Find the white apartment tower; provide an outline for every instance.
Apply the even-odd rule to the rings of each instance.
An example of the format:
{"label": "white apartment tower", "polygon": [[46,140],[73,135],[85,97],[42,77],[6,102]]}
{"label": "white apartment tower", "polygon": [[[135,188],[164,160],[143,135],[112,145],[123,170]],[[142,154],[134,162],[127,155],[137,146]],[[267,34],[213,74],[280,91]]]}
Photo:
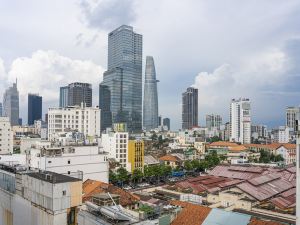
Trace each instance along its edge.
{"label": "white apartment tower", "polygon": [[125,168],[129,171],[131,171],[131,167],[129,163],[128,162],[128,140],[129,134],[126,132],[111,132],[103,134],[102,135],[101,140],[101,144],[105,152],[108,152],[108,158],[110,158],[114,159],[119,162],[121,167]]}
{"label": "white apartment tower", "polygon": [[298,113],[299,115],[300,111],[300,107],[287,107],[286,110],[286,126],[293,130],[294,131],[296,131],[296,118]]}
{"label": "white apartment tower", "polygon": [[13,133],[11,129],[10,121],[8,117],[0,117],[0,155],[3,154],[9,154],[13,152]]}
{"label": "white apartment tower", "polygon": [[97,107],[84,107],[83,104],[80,106],[71,106],[64,108],[49,108],[48,113],[48,136],[49,140],[53,140],[55,133],[62,132],[74,131],[78,131],[79,133],[83,133],[86,138],[91,137],[96,137],[96,136],[100,137],[100,109]]}
{"label": "white apartment tower", "polygon": [[230,109],[230,141],[239,142],[243,144],[251,143],[251,107],[249,99],[243,98],[239,98],[241,99],[232,99]]}

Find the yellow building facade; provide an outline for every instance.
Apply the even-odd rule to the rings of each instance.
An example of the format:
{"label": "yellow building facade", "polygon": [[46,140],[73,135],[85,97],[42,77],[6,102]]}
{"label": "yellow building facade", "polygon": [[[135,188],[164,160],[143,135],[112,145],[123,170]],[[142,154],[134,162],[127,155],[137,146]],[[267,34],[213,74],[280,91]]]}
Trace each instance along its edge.
{"label": "yellow building facade", "polygon": [[143,173],[144,165],[144,141],[142,140],[129,140],[128,145],[128,162],[131,163],[131,172],[132,172],[136,169],[138,169],[142,171]]}

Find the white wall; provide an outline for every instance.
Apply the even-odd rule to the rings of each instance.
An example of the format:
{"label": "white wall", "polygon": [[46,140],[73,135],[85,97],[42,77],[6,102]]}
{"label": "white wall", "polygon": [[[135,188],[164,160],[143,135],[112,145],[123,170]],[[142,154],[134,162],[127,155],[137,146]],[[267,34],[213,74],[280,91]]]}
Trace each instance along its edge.
{"label": "white wall", "polygon": [[8,117],[0,117],[0,155],[3,154],[9,154],[13,153],[13,133],[11,129],[10,122]]}

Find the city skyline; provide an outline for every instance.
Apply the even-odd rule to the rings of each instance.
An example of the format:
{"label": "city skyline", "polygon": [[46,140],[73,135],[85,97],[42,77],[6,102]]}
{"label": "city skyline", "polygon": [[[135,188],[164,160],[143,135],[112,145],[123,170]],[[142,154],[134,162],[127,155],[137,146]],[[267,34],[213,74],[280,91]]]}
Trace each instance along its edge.
{"label": "city skyline", "polygon": [[[135,1],[122,3],[118,12],[112,13],[116,3],[97,3],[92,9],[89,2],[83,1],[79,4],[71,3],[60,3],[63,7],[57,8],[50,2],[34,4],[30,1],[22,5],[22,12],[13,7],[15,0],[5,4],[1,11],[3,30],[7,35],[0,37],[3,45],[0,63],[1,97],[6,87],[12,85],[13,80],[18,76],[20,96],[20,110],[23,120],[27,118],[26,97],[29,92],[39,92],[45,99],[45,108],[58,105],[58,88],[64,84],[78,81],[91,82],[94,88],[93,105],[97,105],[98,85],[106,68],[106,45],[107,33],[112,29],[124,23],[132,26],[145,37],[145,55],[153,55],[156,60],[156,66],[160,73],[160,114],[170,117],[174,130],[181,127],[180,93],[188,86],[195,85],[199,90],[199,125],[205,125],[205,115],[211,113],[221,114],[224,122],[229,121],[229,111],[228,106],[231,98],[242,96],[250,98],[252,102],[253,123],[257,124],[262,123],[272,127],[285,124],[285,107],[299,105],[299,93],[296,86],[298,80],[299,68],[296,63],[299,58],[299,31],[296,24],[290,21],[298,21],[299,9],[299,2],[295,1],[273,3],[269,2],[262,2],[257,5],[251,2],[244,5],[234,0],[230,5],[237,9],[234,18],[228,18],[234,8],[212,2],[208,3],[202,2],[168,4],[165,2],[152,4],[142,1],[137,6]],[[24,21],[22,27],[5,12],[15,15],[21,15],[29,20]],[[36,28],[32,33],[32,24],[41,14],[53,19],[42,20],[41,25],[35,24]],[[167,26],[171,21],[175,21],[179,11],[182,16],[177,26]],[[69,8],[67,15],[58,14],[64,8]],[[192,33],[188,42],[182,42],[188,33]],[[269,8],[272,13],[265,15],[262,9]],[[73,24],[67,34],[63,27]],[[221,33],[226,35],[221,41],[217,38]],[[29,39],[33,36],[36,40],[27,45]],[[168,14],[162,13],[167,5]],[[51,82],[43,77],[53,77]],[[123,15],[121,9],[129,9]],[[197,8],[203,13],[194,13]],[[156,11],[154,5],[162,10]],[[153,19],[153,11],[157,17]],[[50,41],[49,32],[53,37]],[[19,44],[16,49],[15,41]],[[249,17],[257,19],[248,20]],[[165,39],[171,40],[166,43]]]}

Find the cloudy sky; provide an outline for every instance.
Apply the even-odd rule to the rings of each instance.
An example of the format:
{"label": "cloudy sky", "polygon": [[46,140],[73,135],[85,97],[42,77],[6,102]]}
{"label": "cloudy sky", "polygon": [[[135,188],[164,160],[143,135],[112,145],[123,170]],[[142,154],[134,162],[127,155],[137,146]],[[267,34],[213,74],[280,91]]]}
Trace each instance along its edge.
{"label": "cloudy sky", "polygon": [[181,120],[181,93],[189,86],[199,87],[199,112],[200,124],[204,125],[205,113],[217,113],[222,115],[226,122],[229,118],[229,106],[231,98],[248,97],[252,102],[253,123],[263,123],[272,127],[284,124],[285,106],[300,105],[300,0],[255,0],[251,1],[229,0],[224,1],[210,0],[187,0],[183,1],[165,0],[74,0],[63,1],[59,0],[11,0],[0,2],[0,95],[17,77],[20,94],[21,116],[27,121],[27,92],[38,93],[43,96],[44,113],[49,106],[58,106],[59,87],[74,81],[92,82],[94,90],[94,104],[98,103],[98,85],[106,68],[107,56],[107,33],[118,26],[124,24],[132,25],[135,31],[144,35],[144,56],[149,55],[154,56],[159,84],[159,112],[164,117],[170,117],[172,128],[179,128]]}

